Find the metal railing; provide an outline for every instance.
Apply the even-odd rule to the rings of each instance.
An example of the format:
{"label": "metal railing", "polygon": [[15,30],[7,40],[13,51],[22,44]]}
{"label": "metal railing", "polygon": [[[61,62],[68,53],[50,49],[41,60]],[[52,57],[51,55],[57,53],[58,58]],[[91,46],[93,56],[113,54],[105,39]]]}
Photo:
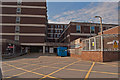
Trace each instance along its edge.
{"label": "metal railing", "polygon": [[[87,39],[83,40],[82,43],[83,51],[119,51],[120,49],[119,44],[120,46],[120,35],[118,34],[102,34],[104,35],[100,35]],[[101,40],[103,40],[103,43],[101,43]],[[103,46],[103,50],[102,48]]]}

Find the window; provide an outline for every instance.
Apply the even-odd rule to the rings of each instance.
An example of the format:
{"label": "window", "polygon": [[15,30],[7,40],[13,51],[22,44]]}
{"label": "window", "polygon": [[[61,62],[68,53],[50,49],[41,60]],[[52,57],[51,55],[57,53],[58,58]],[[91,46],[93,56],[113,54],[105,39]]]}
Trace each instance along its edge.
{"label": "window", "polygon": [[54,34],[54,38],[56,38],[56,34]]}
{"label": "window", "polygon": [[103,31],[106,30],[106,27],[103,27]]}
{"label": "window", "polygon": [[61,30],[59,30],[59,33],[61,33]]}
{"label": "window", "polygon": [[53,38],[53,34],[49,35],[52,37],[50,38]]}
{"label": "window", "polygon": [[19,35],[15,35],[15,40],[19,41]]}
{"label": "window", "polygon": [[99,31],[100,33],[101,29],[99,26]]}
{"label": "window", "polygon": [[51,30],[51,33],[53,33],[53,30]]}
{"label": "window", "polygon": [[60,25],[58,25],[58,28],[60,28]]}
{"label": "window", "polygon": [[67,25],[65,25],[64,27],[66,30],[67,26]]}
{"label": "window", "polygon": [[91,33],[95,33],[95,27],[93,25],[90,30],[91,30]]}
{"label": "window", "polygon": [[16,17],[16,23],[20,23],[20,17]]}
{"label": "window", "polygon": [[59,34],[57,34],[57,39],[59,36]]}
{"label": "window", "polygon": [[57,30],[54,31],[57,33]]}
{"label": "window", "polygon": [[17,5],[21,5],[22,4],[22,0],[18,0],[17,3]]}
{"label": "window", "polygon": [[21,8],[17,8],[17,13],[21,13]]}
{"label": "window", "polygon": [[15,27],[15,32],[19,32],[20,31],[20,27],[18,26]]}
{"label": "window", "polygon": [[57,25],[55,25],[55,28],[57,28]]}
{"label": "window", "polygon": [[79,32],[81,32],[81,26],[79,25],[76,26],[76,31]]}
{"label": "window", "polygon": [[51,28],[53,28],[53,25],[51,25]]}
{"label": "window", "polygon": [[63,25],[61,25],[61,28],[63,28]]}

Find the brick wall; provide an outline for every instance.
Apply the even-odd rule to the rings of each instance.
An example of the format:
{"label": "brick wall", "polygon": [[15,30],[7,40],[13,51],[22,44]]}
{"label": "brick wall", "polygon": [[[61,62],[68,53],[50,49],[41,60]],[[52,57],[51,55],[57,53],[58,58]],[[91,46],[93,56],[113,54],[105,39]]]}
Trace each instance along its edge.
{"label": "brick wall", "polygon": [[76,58],[81,58],[81,55],[74,54],[70,54],[71,57]]}
{"label": "brick wall", "polygon": [[[118,27],[111,28],[107,30],[103,31],[103,34],[120,34],[120,26],[116,26]],[[100,32],[99,35],[101,34]]]}
{"label": "brick wall", "polygon": [[116,61],[120,60],[119,58],[120,56],[119,52],[120,54],[120,52],[116,51],[104,51],[103,56],[103,61]]}
{"label": "brick wall", "polygon": [[120,56],[119,52],[115,51],[103,51],[105,52],[99,51],[82,51],[82,54],[80,55],[75,54],[71,54],[71,57],[83,59],[82,60],[92,61],[99,62],[103,62],[116,61],[120,60],[119,58]]}
{"label": "brick wall", "polygon": [[82,60],[86,60],[99,62],[103,62],[103,52],[99,51],[82,51],[81,58]]}

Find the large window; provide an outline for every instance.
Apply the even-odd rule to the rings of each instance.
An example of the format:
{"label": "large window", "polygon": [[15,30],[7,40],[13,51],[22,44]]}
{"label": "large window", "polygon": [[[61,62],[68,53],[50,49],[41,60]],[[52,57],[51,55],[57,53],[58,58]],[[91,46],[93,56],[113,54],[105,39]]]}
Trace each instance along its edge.
{"label": "large window", "polygon": [[76,30],[77,32],[81,32],[81,26],[80,25],[76,25]]}
{"label": "large window", "polygon": [[93,25],[90,30],[91,30],[91,33],[95,33],[95,27]]}

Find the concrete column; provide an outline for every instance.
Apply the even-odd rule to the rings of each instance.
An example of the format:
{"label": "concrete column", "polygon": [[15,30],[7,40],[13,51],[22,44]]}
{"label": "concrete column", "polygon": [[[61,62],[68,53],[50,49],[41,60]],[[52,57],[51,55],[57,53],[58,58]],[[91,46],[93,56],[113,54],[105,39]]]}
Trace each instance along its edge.
{"label": "concrete column", "polygon": [[45,52],[45,46],[43,46],[43,55]]}
{"label": "concrete column", "polygon": [[91,40],[89,38],[89,50],[91,50]]}
{"label": "concrete column", "polygon": [[96,52],[96,44],[97,46],[96,41],[96,37],[94,37],[94,49]]}

